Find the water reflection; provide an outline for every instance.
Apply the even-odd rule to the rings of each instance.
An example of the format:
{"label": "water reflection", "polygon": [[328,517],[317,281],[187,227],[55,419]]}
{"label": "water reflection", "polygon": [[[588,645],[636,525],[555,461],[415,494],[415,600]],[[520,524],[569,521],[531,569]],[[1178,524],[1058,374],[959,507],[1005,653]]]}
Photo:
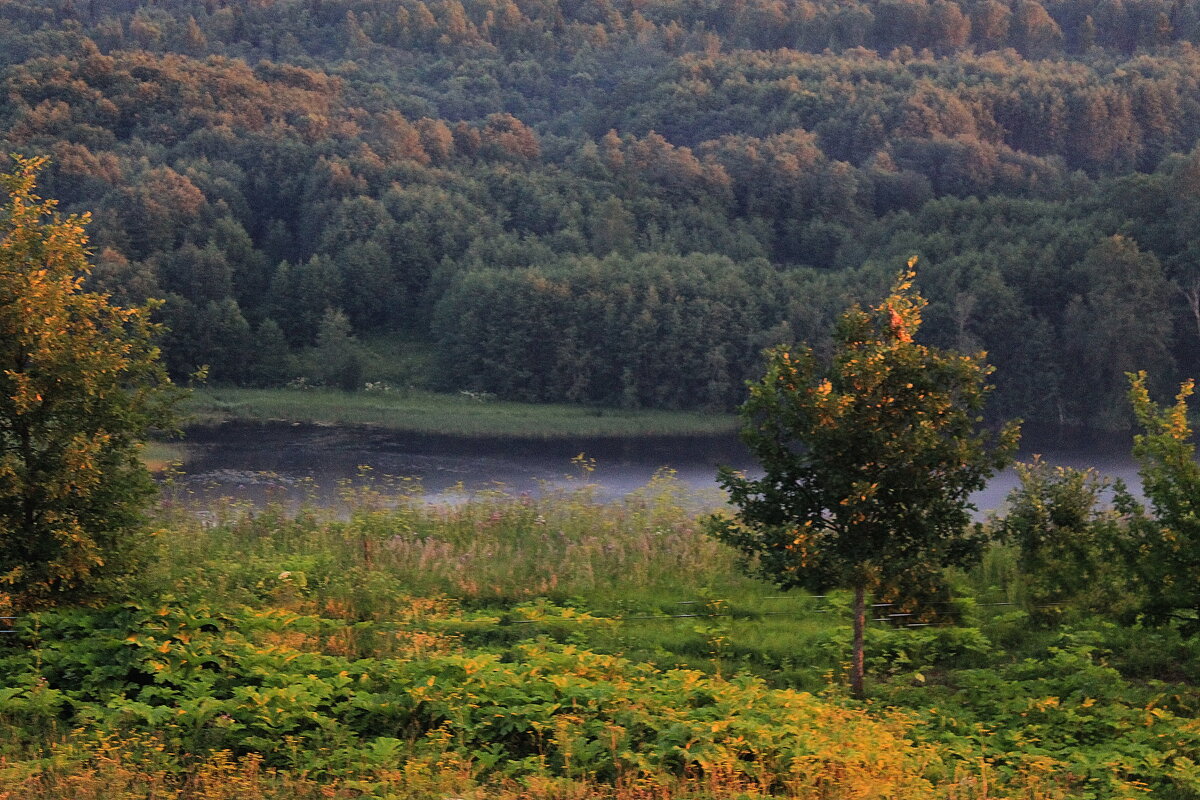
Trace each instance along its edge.
{"label": "water reflection", "polygon": [[[679,480],[719,503],[715,480],[716,466],[721,463],[755,474],[755,463],[736,436],[698,437],[589,438],[554,440],[471,438],[392,433],[360,428],[337,428],[307,425],[238,423],[189,431],[183,468],[172,491],[201,501],[225,497],[256,504],[271,500],[337,505],[340,491],[386,475],[416,480],[434,501],[453,502],[468,493],[502,489],[510,494],[532,493],[584,484],[595,484],[598,498],[617,498],[647,483],[661,468],[671,468]],[[1139,487],[1136,465],[1129,456],[1128,438],[1083,439],[1037,438],[1027,433],[1024,441],[1049,442],[1050,447],[1025,449],[1020,458],[1025,461],[1038,451],[1048,463],[1082,468],[1093,467],[1106,476],[1124,479],[1133,489]],[[1000,507],[1017,481],[1012,469],[998,475],[973,500],[982,513]],[[582,452],[595,468],[590,472],[572,461]]]}

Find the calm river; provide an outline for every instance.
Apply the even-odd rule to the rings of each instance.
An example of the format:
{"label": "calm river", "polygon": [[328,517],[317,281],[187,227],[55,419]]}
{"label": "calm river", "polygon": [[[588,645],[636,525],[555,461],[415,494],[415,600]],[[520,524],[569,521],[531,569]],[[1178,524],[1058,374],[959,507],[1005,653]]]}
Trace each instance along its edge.
{"label": "calm river", "polygon": [[[452,437],[391,433],[361,428],[336,428],[308,425],[235,423],[188,432],[182,474],[171,491],[183,498],[210,500],[226,497],[258,504],[273,497],[293,504],[306,500],[327,504],[337,504],[340,486],[360,484],[364,466],[377,481],[387,476],[415,479],[432,500],[452,502],[474,492],[501,490],[515,494],[593,483],[599,496],[613,499],[646,484],[660,468],[672,468],[677,478],[715,503],[720,501],[714,478],[718,463],[755,473],[754,462],[736,437],[650,437],[623,439],[527,440]],[[1129,455],[1129,438],[1085,441],[1043,436],[1036,439],[1027,431],[1025,441],[1040,441],[1045,446],[1026,448],[1020,455],[1025,461],[1036,451],[1052,464],[1097,468],[1101,473],[1137,486],[1137,470]],[[1016,483],[1015,473],[1008,469],[973,498],[981,513],[998,507]],[[594,461],[594,471],[582,471],[572,460],[581,453]]]}

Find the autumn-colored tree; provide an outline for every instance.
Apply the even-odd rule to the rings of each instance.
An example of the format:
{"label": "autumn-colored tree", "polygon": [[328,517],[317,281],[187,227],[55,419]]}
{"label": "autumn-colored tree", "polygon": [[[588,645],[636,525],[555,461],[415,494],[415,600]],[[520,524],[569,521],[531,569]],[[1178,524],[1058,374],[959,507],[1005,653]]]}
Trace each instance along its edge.
{"label": "autumn-colored tree", "polygon": [[149,429],[169,424],[177,395],[160,363],[148,307],[124,308],[112,304],[107,295],[84,291],[83,282],[90,270],[83,216],[59,216],[54,202],[35,195],[35,176],[45,159],[15,157],[15,170],[0,177],[7,199],[0,208],[0,604],[25,609],[103,595],[133,564],[146,505],[155,489],[137,454]]}
{"label": "autumn-colored tree", "polygon": [[1118,494],[1118,504],[1129,518],[1129,534],[1125,540],[1127,562],[1135,574],[1141,595],[1141,615],[1146,621],[1159,624],[1174,621],[1189,635],[1200,631],[1200,587],[1195,578],[1200,566],[1200,467],[1197,463],[1192,429],[1188,419],[1188,399],[1194,391],[1194,380],[1182,383],[1173,405],[1163,408],[1151,400],[1145,371],[1127,375],[1131,385],[1129,397],[1142,432],[1134,436],[1133,454],[1139,464],[1139,474],[1149,510],[1127,495]]}
{"label": "autumn-colored tree", "polygon": [[732,517],[714,516],[710,528],[717,537],[753,557],[759,574],[783,587],[802,586],[817,590],[848,586],[854,593],[852,692],[863,697],[865,598],[870,589],[903,581],[925,584],[943,567],[967,562],[978,554],[980,542],[970,529],[970,495],[1009,461],[1018,439],[1018,425],[1009,423],[993,441],[979,429],[990,369],[981,358],[936,349],[914,342],[925,301],[912,289],[914,258],[884,301],[870,309],[849,308],[835,329],[832,363],[822,366],[810,348],[781,346],[768,351],[766,376],[750,386],[750,397],[740,409],[745,422],[742,436],[766,473],[756,480],[724,468],[719,479],[737,513]]}

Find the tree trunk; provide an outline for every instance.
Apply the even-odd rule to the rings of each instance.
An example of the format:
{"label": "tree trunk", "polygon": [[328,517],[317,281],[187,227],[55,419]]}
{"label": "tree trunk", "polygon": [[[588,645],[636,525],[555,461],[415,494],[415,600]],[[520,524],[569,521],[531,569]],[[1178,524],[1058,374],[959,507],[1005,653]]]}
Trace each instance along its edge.
{"label": "tree trunk", "polygon": [[860,700],[865,698],[864,683],[864,640],[865,618],[865,587],[863,583],[858,583],[855,587],[853,633],[853,650],[851,670],[851,693],[853,697]]}
{"label": "tree trunk", "polygon": [[1180,287],[1197,326],[1198,335],[1200,335],[1200,278],[1193,278],[1192,282],[1185,288]]}

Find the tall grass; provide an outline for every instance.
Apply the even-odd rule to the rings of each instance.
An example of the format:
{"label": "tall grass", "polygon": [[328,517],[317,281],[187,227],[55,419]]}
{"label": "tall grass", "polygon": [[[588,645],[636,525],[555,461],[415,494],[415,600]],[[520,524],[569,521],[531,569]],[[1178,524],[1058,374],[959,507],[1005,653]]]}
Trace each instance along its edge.
{"label": "tall grass", "polygon": [[[540,496],[475,495],[455,505],[428,506],[412,485],[345,487],[345,513],[323,508],[220,506],[199,517],[178,505],[163,506],[153,566],[141,575],[135,602],[97,611],[68,611],[25,622],[0,658],[12,681],[0,690],[0,800],[160,800],[280,800],[288,798],[703,800],[779,797],[807,800],[1046,798],[1068,797],[1075,777],[1055,758],[1016,759],[998,778],[967,731],[953,734],[904,712],[854,705],[836,687],[849,640],[845,598],[830,598],[822,610],[804,593],[784,593],[747,577],[733,552],[704,534],[691,491],[665,474],[621,501],[601,504],[587,485]],[[901,689],[919,679],[911,673],[950,654],[965,665],[987,651],[988,641],[975,629],[911,632],[877,629],[869,644],[876,676],[892,673]],[[1008,574],[999,560],[972,579],[1003,582]]]}
{"label": "tall grass", "polygon": [[[344,513],[311,505],[292,512],[280,505],[259,508],[227,503],[199,518],[180,506],[167,511],[158,541],[160,553],[153,579],[173,587],[171,591],[201,591],[241,601],[256,589],[264,577],[282,572],[303,573],[326,591],[358,596],[355,586],[366,574],[404,588],[404,595],[447,596],[471,607],[504,606],[540,597],[556,602],[585,601],[593,609],[649,611],[707,596],[734,597],[774,593],[769,586],[745,577],[732,550],[704,534],[697,514],[698,495],[665,472],[618,502],[600,503],[589,485],[516,497],[499,492],[474,494],[458,503],[431,505],[424,502],[416,486],[379,488],[371,485],[343,489]],[[388,613],[387,595],[373,592],[355,612],[367,617]]]}
{"label": "tall grass", "polygon": [[[344,487],[341,509],[307,506],[295,511],[278,506],[219,505],[202,519],[174,507],[157,542],[161,555],[144,591],[235,605],[285,602],[295,611],[379,624],[410,616],[414,598],[442,599],[468,614],[440,624],[439,630],[480,646],[509,644],[546,635],[669,668],[680,666],[727,674],[748,669],[776,685],[818,691],[826,689],[848,662],[849,614],[845,595],[817,599],[800,590],[786,592],[748,576],[738,554],[702,531],[711,498],[664,473],[618,501],[600,502],[587,484],[535,496],[480,492],[451,505],[427,505],[415,484],[360,484]],[[895,648],[912,647],[921,634],[885,647],[876,667],[885,669]],[[871,640],[895,635],[882,626]],[[562,609],[582,611],[564,619]]]}

